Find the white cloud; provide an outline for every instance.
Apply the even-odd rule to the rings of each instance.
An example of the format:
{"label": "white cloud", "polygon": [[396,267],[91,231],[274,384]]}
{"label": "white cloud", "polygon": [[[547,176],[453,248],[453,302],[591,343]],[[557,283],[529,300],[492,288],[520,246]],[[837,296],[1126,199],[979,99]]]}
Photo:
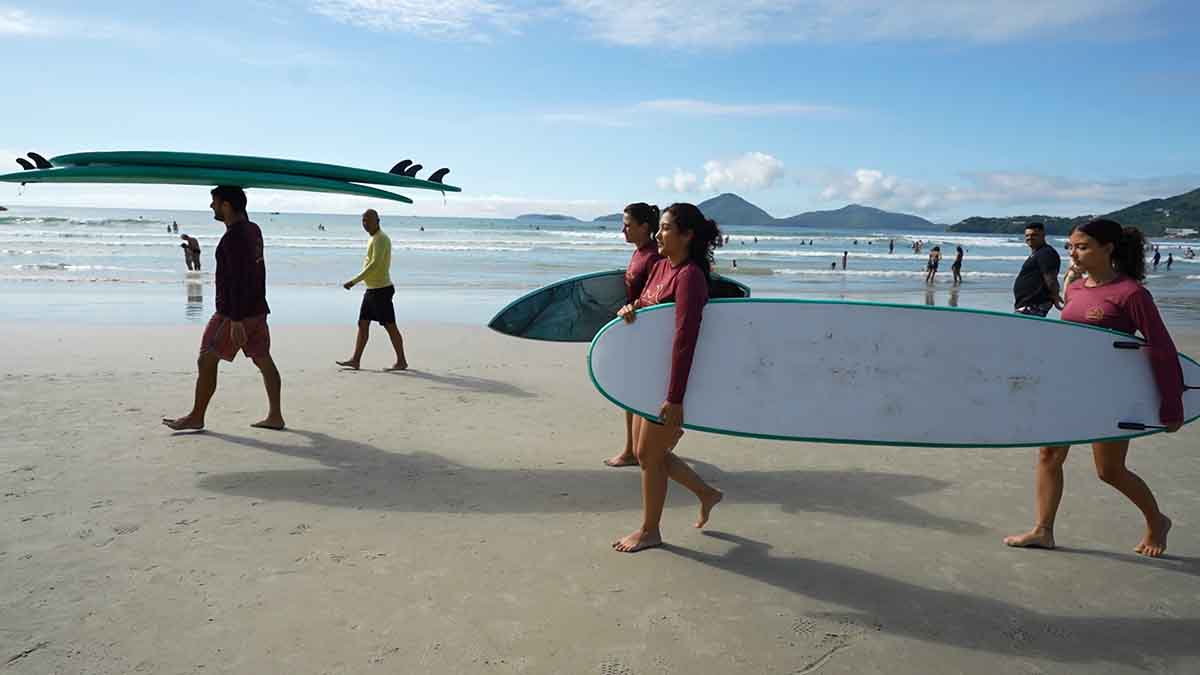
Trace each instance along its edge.
{"label": "white cloud", "polygon": [[677,168],[672,176],[657,178],[656,183],[660,190],[679,192],[696,192],[702,188],[706,192],[739,189],[757,190],[770,187],[785,174],[783,162],[768,154],[759,152],[751,152],[731,160],[709,160],[703,164],[704,176],[702,181],[694,174]]}
{"label": "white cloud", "polygon": [[730,47],[767,42],[782,43],[807,42],[864,42],[930,40],[985,43],[1003,42],[1138,13],[1148,5],[1140,0],[1009,0],[1001,3],[994,0],[673,0],[564,0],[562,4],[582,19],[592,34],[603,41],[624,45],[699,48],[718,46]]}
{"label": "white cloud", "polygon": [[1194,189],[1200,182],[1200,176],[1190,175],[1101,180],[1072,178],[1031,173],[996,171],[982,171],[963,173],[963,184],[940,184],[924,183],[866,168],[849,173],[833,172],[811,173],[800,182],[816,183],[821,187],[820,198],[834,202],[853,202],[891,210],[932,213],[963,206],[989,205],[999,207],[1024,207],[1047,209],[1068,209],[1073,212],[1101,212],[1149,199],[1171,196]]}
{"label": "white cloud", "polygon": [[639,120],[656,115],[687,115],[703,117],[830,117],[848,113],[847,109],[831,105],[796,102],[781,102],[727,103],[694,99],[659,99],[638,102],[630,106],[611,108],[594,107],[584,111],[572,111],[543,113],[539,116],[541,121],[589,126],[622,127],[632,126]]}
{"label": "white cloud", "polygon": [[486,39],[492,31],[514,32],[518,26],[530,17],[527,13],[501,3],[487,0],[313,0],[310,5],[313,11],[340,22],[382,32],[403,32],[457,39]]}
{"label": "white cloud", "polygon": [[13,9],[0,9],[0,35],[31,36],[46,34],[49,30],[49,26],[37,20],[24,11]]}
{"label": "white cloud", "polygon": [[680,168],[676,168],[672,176],[666,177],[660,177],[656,179],[656,183],[659,189],[665,191],[671,191],[683,193],[696,191],[700,181],[694,173],[687,172]]}

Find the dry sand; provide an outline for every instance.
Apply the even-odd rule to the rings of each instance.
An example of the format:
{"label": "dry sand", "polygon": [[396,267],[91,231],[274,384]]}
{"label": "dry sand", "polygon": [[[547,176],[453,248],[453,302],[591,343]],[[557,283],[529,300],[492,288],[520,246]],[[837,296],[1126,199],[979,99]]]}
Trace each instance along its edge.
{"label": "dry sand", "polygon": [[[638,470],[602,467],[623,441],[621,416],[588,383],[583,345],[549,345],[503,338],[483,329],[438,325],[405,327],[412,373],[339,372],[332,361],[350,355],[353,327],[277,327],[274,350],[283,375],[286,433],[248,428],[266,410],[260,379],[248,360],[224,365],[205,434],[171,434],[158,420],[190,407],[198,327],[149,328],[29,327],[9,323],[0,334],[0,672],[41,673],[811,673],[1200,673],[1200,424],[1135,442],[1131,461],[1175,520],[1169,559],[1150,561],[1130,553],[1143,531],[1140,516],[1119,494],[1097,480],[1086,449],[1071,457],[1056,553],[1008,549],[999,540],[1032,524],[1033,451],[875,448],[745,440],[690,432],[678,450],[728,494],[705,533],[690,528],[697,509],[689,494],[673,485],[664,519],[665,548],[633,555],[614,554],[608,544],[640,522]],[[385,336],[376,329],[364,362],[377,370],[391,363]],[[1183,350],[1200,354],[1200,336],[1178,336]]]}

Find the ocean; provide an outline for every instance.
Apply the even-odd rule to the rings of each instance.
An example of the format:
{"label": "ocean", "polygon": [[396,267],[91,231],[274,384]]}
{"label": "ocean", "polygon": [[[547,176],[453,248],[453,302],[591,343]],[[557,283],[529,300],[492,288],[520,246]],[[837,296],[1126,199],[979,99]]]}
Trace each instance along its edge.
{"label": "ocean", "polygon": [[[0,214],[0,321],[147,324],[202,323],[213,310],[213,252],[224,227],[206,211],[127,210],[11,206]],[[755,296],[878,301],[1010,311],[1012,282],[1028,251],[1019,235],[1001,235],[724,226],[729,242],[716,252],[716,270],[750,285]],[[532,289],[571,275],[624,267],[632,251],[620,232],[620,223],[605,223],[393,216],[384,213],[381,225],[393,240],[393,277],[399,322],[424,320],[483,324],[509,301]],[[359,271],[368,241],[357,215],[250,213],[264,232],[272,322],[300,324],[354,323],[362,290],[345,291],[340,285]],[[1200,240],[1160,240],[1164,263],[1146,280],[1171,328],[1200,327],[1200,259],[1187,260],[1181,255],[1187,246],[1200,249]],[[187,272],[178,234],[166,232],[171,222],[201,242],[203,271]],[[943,261],[935,285],[924,284],[926,255],[934,244],[942,247]],[[963,284],[952,289],[950,267],[957,244],[965,248]],[[910,248],[915,239],[927,242],[920,256]],[[1164,269],[1167,252],[1176,254],[1172,270]],[[1062,251],[1064,238],[1051,236],[1050,243]],[[846,270],[841,267],[843,251],[849,256]]]}

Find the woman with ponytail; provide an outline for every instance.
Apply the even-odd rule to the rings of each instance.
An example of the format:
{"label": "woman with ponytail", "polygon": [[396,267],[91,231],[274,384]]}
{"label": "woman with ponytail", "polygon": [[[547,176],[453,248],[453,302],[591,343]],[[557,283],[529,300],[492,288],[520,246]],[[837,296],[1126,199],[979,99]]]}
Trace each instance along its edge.
{"label": "woman with ponytail", "polygon": [[[631,204],[624,208],[623,219],[623,231],[626,242],[633,244],[637,247],[628,264],[624,278],[626,288],[627,304],[635,302],[642,293],[650,273],[654,266],[663,257],[659,254],[656,239],[659,227],[660,212],[657,206],[640,202]],[[635,466],[639,463],[634,452],[633,433],[634,416],[631,412],[625,411],[626,444],[623,451],[616,456],[603,460],[606,465],[612,467]]]}
{"label": "woman with ponytail", "polygon": [[614,549],[623,552],[634,552],[661,545],[660,522],[665,502],[669,478],[681,483],[700,499],[700,515],[695,527],[704,527],[711,510],[723,498],[723,493],[709,485],[672,452],[684,421],[683,401],[698,338],[703,310],[708,300],[709,277],[713,261],[713,249],[721,244],[721,234],[716,223],[708,219],[693,204],[675,203],[663,213],[657,238],[659,252],[664,258],[656,263],[642,292],[636,300],[620,310],[619,315],[628,323],[635,322],[637,309],[674,301],[675,323],[669,381],[665,383],[666,395],[657,419],[635,417],[633,423],[634,453],[641,467],[643,520],[640,528],[613,543]]}
{"label": "woman with ponytail", "polygon": [[[1146,348],[1160,396],[1160,421],[1170,433],[1179,430],[1184,418],[1182,399],[1184,387],[1176,349],[1150,294],[1140,283],[1145,277],[1144,240],[1140,231],[1133,227],[1125,228],[1112,220],[1098,219],[1072,229],[1069,238],[1072,265],[1064,280],[1066,304],[1062,311],[1062,320],[1098,326],[1130,334],[1140,332],[1147,342]],[[1134,550],[1138,554],[1156,558],[1165,552],[1171,520],[1161,512],[1152,492],[1139,476],[1126,467],[1129,440],[1092,442],[1093,458],[1099,478],[1121,492],[1141,510],[1146,522],[1146,533]],[[1070,446],[1041,448],[1036,471],[1037,524],[1026,534],[1007,537],[1003,543],[1016,547],[1055,548],[1053,526],[1063,490],[1063,466]]]}

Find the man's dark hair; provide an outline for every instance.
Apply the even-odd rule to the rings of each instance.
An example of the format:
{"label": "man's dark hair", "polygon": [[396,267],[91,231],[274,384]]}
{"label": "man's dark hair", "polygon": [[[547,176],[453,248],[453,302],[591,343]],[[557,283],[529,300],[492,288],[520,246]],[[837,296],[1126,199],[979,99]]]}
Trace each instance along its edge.
{"label": "man's dark hair", "polygon": [[1043,232],[1045,231],[1045,225],[1040,222],[1034,222],[1032,223],[1028,223],[1025,227],[1026,230],[1030,229]]}
{"label": "man's dark hair", "polygon": [[246,195],[241,187],[231,186],[218,186],[211,191],[211,195],[218,200],[229,203],[237,212],[245,212],[247,203]]}

